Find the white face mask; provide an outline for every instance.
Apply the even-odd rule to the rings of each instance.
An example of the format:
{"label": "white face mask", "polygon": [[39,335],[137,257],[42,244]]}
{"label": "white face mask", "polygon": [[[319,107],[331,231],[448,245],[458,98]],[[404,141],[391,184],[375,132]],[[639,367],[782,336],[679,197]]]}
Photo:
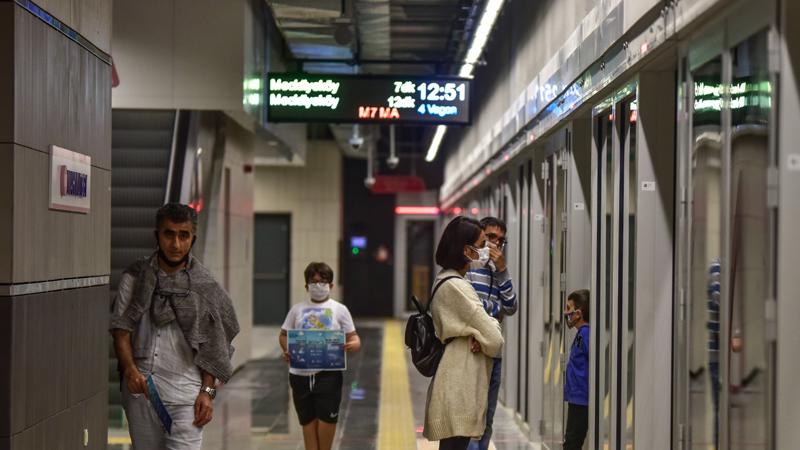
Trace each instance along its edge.
{"label": "white face mask", "polygon": [[312,283],[308,285],[308,289],[310,296],[312,300],[320,301],[325,300],[329,297],[330,293],[330,284],[324,283]]}
{"label": "white face mask", "polygon": [[470,266],[474,268],[480,268],[485,266],[490,259],[490,250],[488,245],[483,248],[472,248],[478,253],[478,259],[473,259]]}

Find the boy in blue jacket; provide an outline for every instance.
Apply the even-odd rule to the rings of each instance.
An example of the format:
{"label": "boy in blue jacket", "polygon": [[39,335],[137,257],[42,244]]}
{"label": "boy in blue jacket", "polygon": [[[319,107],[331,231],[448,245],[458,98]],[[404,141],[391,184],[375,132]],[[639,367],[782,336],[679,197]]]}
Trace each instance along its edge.
{"label": "boy in blue jacket", "polygon": [[567,425],[563,450],[580,450],[586,437],[588,426],[589,361],[590,336],[589,317],[589,304],[590,294],[588,290],[578,290],[569,294],[566,303],[565,315],[568,326],[578,330],[571,347],[564,390],[564,399],[568,404]]}

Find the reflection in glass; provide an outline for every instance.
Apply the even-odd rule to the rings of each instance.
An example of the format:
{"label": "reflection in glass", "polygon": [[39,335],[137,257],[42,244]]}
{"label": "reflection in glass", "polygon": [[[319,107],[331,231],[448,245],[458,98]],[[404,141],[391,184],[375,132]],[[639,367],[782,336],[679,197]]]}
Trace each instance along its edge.
{"label": "reflection in glass", "polygon": [[727,272],[730,279],[731,342],[728,348],[730,363],[730,449],[766,449],[767,411],[767,345],[764,326],[764,301],[768,295],[769,219],[766,198],[768,155],[768,127],[771,104],[771,90],[767,61],[767,33],[763,32],[752,37],[733,49],[732,84],[730,88],[732,125],[731,136],[731,183],[730,192],[731,212],[731,270]]}
{"label": "reflection in glass", "polygon": [[689,411],[691,418],[691,443],[693,448],[706,450],[718,448],[718,428],[720,387],[719,352],[720,271],[722,207],[721,188],[721,152],[722,144],[721,125],[722,85],[720,56],[691,72],[694,83],[694,102],[692,115],[691,200],[690,300],[691,310],[689,357],[690,382]]}
{"label": "reflection in glass", "polygon": [[406,223],[407,244],[406,255],[407,260],[406,275],[406,291],[410,294],[406,303],[406,311],[416,311],[415,307],[410,300],[410,295],[414,295],[426,305],[429,301],[430,287],[433,283],[434,272],[433,261],[434,235],[435,225],[434,221],[419,221],[411,220]]}

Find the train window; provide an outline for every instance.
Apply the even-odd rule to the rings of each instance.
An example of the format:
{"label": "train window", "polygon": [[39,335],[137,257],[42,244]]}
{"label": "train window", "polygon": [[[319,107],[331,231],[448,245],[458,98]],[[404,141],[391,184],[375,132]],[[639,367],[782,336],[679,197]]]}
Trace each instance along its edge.
{"label": "train window", "polygon": [[719,449],[720,361],[720,280],[722,235],[722,133],[721,108],[723,103],[722,92],[722,59],[718,56],[692,72],[694,99],[692,111],[692,142],[690,166],[691,173],[690,274],[690,302],[691,306],[689,330],[689,371],[690,378],[689,409],[692,449]]}

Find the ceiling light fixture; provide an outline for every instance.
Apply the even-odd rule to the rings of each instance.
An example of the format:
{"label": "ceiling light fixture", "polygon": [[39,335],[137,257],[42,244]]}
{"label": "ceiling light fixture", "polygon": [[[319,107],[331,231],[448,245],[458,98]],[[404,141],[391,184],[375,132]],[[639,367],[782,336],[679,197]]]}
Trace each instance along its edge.
{"label": "ceiling light fixture", "polygon": [[[477,64],[483,52],[497,18],[502,8],[504,0],[489,0],[483,12],[469,48],[466,54],[465,60],[460,69],[459,74],[460,77],[471,78],[476,64]],[[432,162],[436,156],[447,129],[445,125],[438,125],[432,141],[425,158],[427,162]]]}
{"label": "ceiling light fixture", "polygon": [[447,129],[446,125],[438,125],[433,138],[425,159],[428,162],[432,162],[435,158]]}

